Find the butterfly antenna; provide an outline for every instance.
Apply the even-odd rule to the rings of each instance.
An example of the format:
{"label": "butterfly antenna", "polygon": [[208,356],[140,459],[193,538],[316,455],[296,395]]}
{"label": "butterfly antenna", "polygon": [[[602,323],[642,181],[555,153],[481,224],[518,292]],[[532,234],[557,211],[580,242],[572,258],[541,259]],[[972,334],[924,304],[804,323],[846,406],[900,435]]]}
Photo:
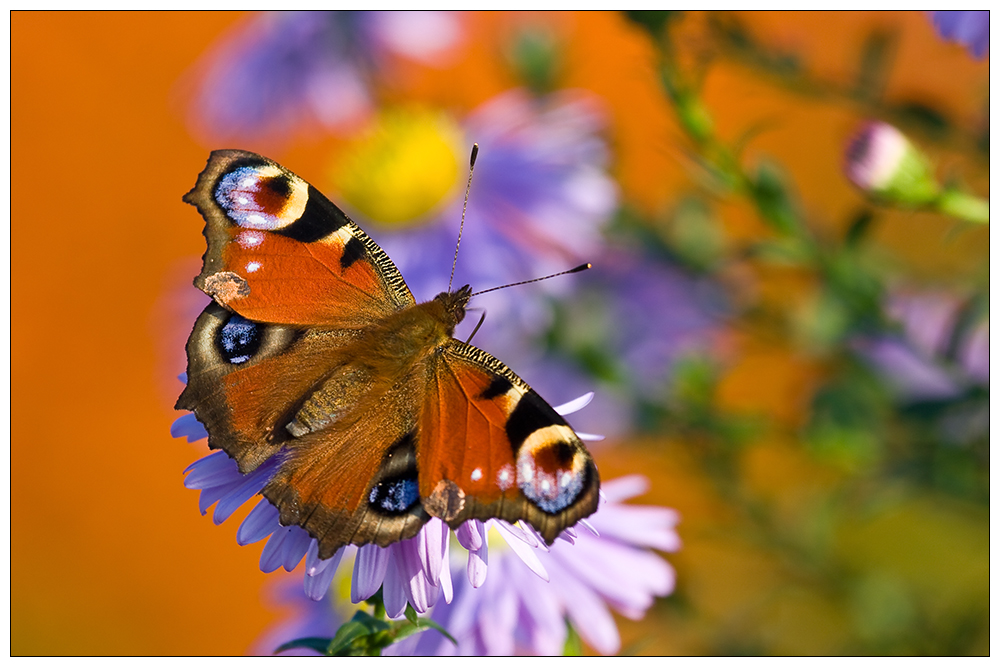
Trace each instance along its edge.
{"label": "butterfly antenna", "polygon": [[478,143],[473,144],[470,160],[470,169],[469,174],[463,207],[459,233],[454,256],[449,283],[448,291],[450,294],[452,286],[457,260],[458,253],[464,227],[464,223],[475,165],[478,153]]}
{"label": "butterfly antenna", "polygon": [[593,266],[589,263],[585,263],[572,269],[537,278],[513,283],[495,287],[471,294],[470,297],[510,287],[537,282],[562,275],[575,273],[590,269]]}

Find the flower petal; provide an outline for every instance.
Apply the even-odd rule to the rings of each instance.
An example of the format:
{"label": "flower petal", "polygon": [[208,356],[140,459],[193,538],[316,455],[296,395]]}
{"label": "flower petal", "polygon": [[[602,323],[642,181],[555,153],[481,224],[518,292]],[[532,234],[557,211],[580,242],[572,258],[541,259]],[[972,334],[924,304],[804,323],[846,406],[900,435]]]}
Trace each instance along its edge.
{"label": "flower petal", "polygon": [[317,566],[317,573],[313,575],[307,573],[304,579],[304,592],[311,599],[317,601],[322,599],[330,588],[330,585],[346,550],[346,546],[337,550],[331,558],[320,562],[327,564],[321,569]]}
{"label": "flower petal", "polygon": [[469,551],[478,551],[486,541],[486,531],[483,523],[475,518],[462,524],[455,533],[456,537],[461,545]]}
{"label": "flower petal", "polygon": [[267,500],[262,498],[241,524],[237,532],[237,543],[242,546],[257,542],[271,534],[280,527],[279,518],[279,511]]}
{"label": "flower petal", "polygon": [[536,551],[526,544],[517,534],[513,532],[505,522],[497,521],[493,524],[498,530],[498,532],[512,550],[531,571],[546,581],[549,581],[549,575],[537,556]]}
{"label": "flower petal", "polygon": [[207,438],[208,434],[203,425],[197,419],[193,413],[187,413],[176,419],[171,426],[170,432],[172,437],[176,438],[185,437],[189,443],[202,439]]}
{"label": "flower petal", "polygon": [[403,615],[407,601],[405,587],[407,583],[400,571],[402,563],[397,550],[399,542],[387,548],[391,551],[382,586],[383,590],[383,603],[385,607],[387,616],[391,619],[398,619]]}
{"label": "flower petal", "polygon": [[574,413],[584,408],[593,400],[594,392],[588,392],[582,396],[553,408],[558,415],[565,416]]}
{"label": "flower petal", "polygon": [[383,584],[386,577],[390,559],[390,548],[381,548],[373,544],[368,544],[359,548],[355,561],[352,583],[351,602],[356,604],[366,600],[376,593]]}

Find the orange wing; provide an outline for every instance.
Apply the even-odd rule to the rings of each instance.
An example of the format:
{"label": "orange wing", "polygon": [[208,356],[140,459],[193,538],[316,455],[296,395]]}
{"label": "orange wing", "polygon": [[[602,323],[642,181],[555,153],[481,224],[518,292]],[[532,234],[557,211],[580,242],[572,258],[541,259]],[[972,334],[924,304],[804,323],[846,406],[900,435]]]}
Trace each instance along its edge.
{"label": "orange wing", "polygon": [[345,328],[358,328],[374,323],[392,312],[414,304],[414,300],[397,268],[381,248],[321,193],[293,173],[265,157],[244,151],[226,150],[213,152],[195,187],[183,200],[196,206],[206,221],[205,233],[208,243],[202,272],[194,283],[219,303],[251,320],[268,323]]}
{"label": "orange wing", "polygon": [[499,518],[511,522],[523,519],[535,527],[549,544],[566,528],[597,510],[599,477],[591,456],[569,425],[534,391],[501,362],[484,351],[453,339],[434,360],[418,425],[417,454],[421,499],[428,514],[442,518],[454,529],[467,519]]}

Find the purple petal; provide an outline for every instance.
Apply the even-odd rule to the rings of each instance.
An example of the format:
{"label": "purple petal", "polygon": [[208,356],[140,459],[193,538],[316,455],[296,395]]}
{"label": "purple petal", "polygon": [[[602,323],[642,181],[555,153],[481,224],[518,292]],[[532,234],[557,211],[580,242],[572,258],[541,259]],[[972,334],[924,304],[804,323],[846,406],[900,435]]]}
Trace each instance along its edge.
{"label": "purple petal", "polygon": [[313,540],[306,530],[300,527],[294,526],[285,541],[284,550],[284,556],[282,565],[286,571],[291,572],[301,562]]}
{"label": "purple petal", "polygon": [[586,519],[580,519],[579,524],[586,528],[589,531],[596,537],[600,537],[601,535],[599,531]]}
{"label": "purple petal", "polygon": [[267,500],[262,498],[244,520],[237,532],[237,543],[242,546],[254,543],[268,536],[280,527],[279,518],[279,511]]}
{"label": "purple petal", "polygon": [[390,552],[390,556],[382,586],[383,592],[383,601],[387,616],[391,619],[398,619],[403,615],[407,601],[405,589],[406,582],[399,571],[402,562],[398,552],[399,542],[386,548]]}
{"label": "purple petal", "polygon": [[439,578],[439,585],[446,604],[451,604],[453,597],[453,584],[451,576],[451,572],[449,555],[450,551],[450,539],[448,539],[448,533],[446,530],[444,542],[444,552],[442,562],[442,566]]}
{"label": "purple petal", "polygon": [[296,526],[287,526],[279,529],[272,534],[261,553],[260,564],[260,570],[266,573],[275,571],[281,566],[285,559],[285,553],[284,546],[294,528],[299,528]]}
{"label": "purple petal", "polygon": [[468,579],[473,588],[478,588],[483,585],[487,575],[488,557],[489,548],[488,542],[484,540],[481,549],[474,551],[469,551],[467,570]]}
{"label": "purple petal", "polygon": [[228,481],[234,481],[241,476],[234,461],[223,451],[216,451],[192,463],[181,474],[192,473],[184,479],[185,488],[198,489],[211,485],[203,481],[207,479],[212,479],[218,475],[225,473]]}
{"label": "purple petal", "polygon": [[593,524],[600,530],[603,537],[635,546],[646,547],[672,552],[680,549],[681,542],[674,528],[679,519],[676,512],[668,508],[652,506],[628,505],[614,505],[608,504],[591,517]]}
{"label": "purple petal", "polygon": [[493,525],[497,528],[499,533],[511,549],[531,571],[546,581],[549,581],[549,576],[547,571],[540,561],[535,550],[523,542],[504,522],[496,521]]}
{"label": "purple petal", "polygon": [[329,559],[319,562],[326,564],[322,566],[314,566],[317,571],[313,576],[307,572],[304,578],[304,592],[310,599],[318,601],[322,599],[329,589],[331,583],[346,550],[345,546],[336,551],[334,555]]}
{"label": "purple petal", "polygon": [[199,497],[199,509],[202,515],[206,514],[209,507],[226,495],[239,488],[243,481],[235,481],[222,486],[213,486],[203,489]]}
{"label": "purple petal", "polygon": [[235,488],[228,492],[221,498],[213,516],[213,520],[217,525],[222,523],[247,501],[261,491],[273,475],[277,467],[277,460],[273,458],[262,464],[252,472],[244,476],[242,482]]}
{"label": "purple petal", "polygon": [[620,647],[620,638],[613,618],[607,608],[595,593],[578,582],[560,573],[552,582],[564,604],[565,610],[576,631],[585,642],[605,655],[616,653]]}
{"label": "purple petal", "polygon": [[555,407],[552,409],[560,415],[565,416],[574,413],[584,408],[593,400],[594,392],[589,392],[573,400]]}
{"label": "purple petal", "polygon": [[640,617],[652,603],[652,595],[656,593],[667,594],[673,583],[672,572],[666,562],[651,552],[592,540],[588,544],[586,553],[567,553],[565,549],[560,551],[559,564],[565,574],[571,574],[589,589],[597,593],[613,605],[616,610],[632,618]]}
{"label": "purple petal", "polygon": [[443,553],[446,548],[449,532],[443,521],[435,517],[428,521],[417,535],[418,552],[423,572],[431,585],[438,586],[441,574]]}
{"label": "purple petal", "polygon": [[602,488],[604,499],[609,503],[620,503],[624,501],[643,494],[649,490],[650,484],[647,477],[640,475],[629,475],[602,483]]}
{"label": "purple petal", "polygon": [[562,652],[566,638],[566,627],[561,606],[552,586],[533,586],[528,595],[522,597],[525,601],[522,605],[523,613],[530,616],[531,622],[522,622],[521,627],[531,627],[532,642],[536,655],[557,655]]}
{"label": "purple petal", "polygon": [[355,561],[352,583],[351,602],[356,604],[366,600],[376,593],[386,577],[390,558],[390,548],[382,548],[372,544],[368,544],[359,548]]}
{"label": "purple petal", "polygon": [[513,587],[507,585],[498,578],[491,582],[489,588],[490,602],[481,606],[479,616],[479,628],[486,650],[486,655],[512,655],[514,651],[514,633],[517,623],[518,598]]}
{"label": "purple petal", "polygon": [[475,519],[464,522],[455,533],[460,544],[469,551],[478,551],[486,541],[486,533],[484,525],[481,521]]}
{"label": "purple petal", "polygon": [[395,544],[394,554],[396,558],[397,569],[408,600],[415,610],[419,613],[424,613],[434,602],[439,592],[438,588],[431,585],[424,573],[421,557],[422,546],[419,536]]}
{"label": "purple petal", "polygon": [[176,419],[171,426],[170,435],[175,438],[186,437],[188,442],[193,442],[208,437],[208,433],[193,413],[187,413]]}

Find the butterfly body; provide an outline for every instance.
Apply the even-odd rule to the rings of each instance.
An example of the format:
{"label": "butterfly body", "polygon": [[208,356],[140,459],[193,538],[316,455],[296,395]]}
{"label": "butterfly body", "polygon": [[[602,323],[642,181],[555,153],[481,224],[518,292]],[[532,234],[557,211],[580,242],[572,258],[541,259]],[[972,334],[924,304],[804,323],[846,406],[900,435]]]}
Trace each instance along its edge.
{"label": "butterfly body", "polygon": [[596,510],[599,481],[593,461],[575,433],[556,412],[504,364],[487,353],[452,337],[456,325],[462,321],[471,292],[467,286],[418,305],[389,257],[340,210],[300,178],[264,157],[241,151],[215,151],[187,200],[205,216],[208,250],[195,284],[214,299],[196,322],[187,346],[189,382],[176,407],[192,410],[208,430],[210,447],[224,449],[247,474],[275,456],[278,468],[261,493],[278,508],[282,525],[300,525],[318,540],[321,559],[347,544],[387,544],[414,536],[432,515],[456,528],[468,519],[527,520],[550,543],[562,530]]}

